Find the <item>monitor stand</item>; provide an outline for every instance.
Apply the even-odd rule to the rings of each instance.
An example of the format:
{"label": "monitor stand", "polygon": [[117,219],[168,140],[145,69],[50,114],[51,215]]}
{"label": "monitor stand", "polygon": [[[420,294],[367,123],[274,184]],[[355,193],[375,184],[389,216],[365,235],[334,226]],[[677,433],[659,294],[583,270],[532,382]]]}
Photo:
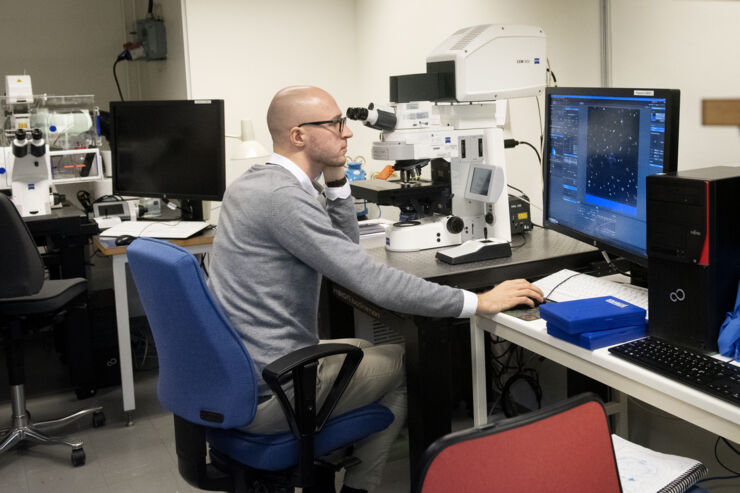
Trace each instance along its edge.
{"label": "monitor stand", "polygon": [[182,220],[187,221],[204,221],[203,208],[203,204],[201,200],[181,199],[180,204],[182,216]]}
{"label": "monitor stand", "polygon": [[624,272],[629,272],[630,282],[634,286],[647,287],[647,268],[621,257],[617,257],[612,259],[611,265],[617,266],[615,270],[610,264],[605,261],[599,261],[591,263],[590,266],[593,271],[592,275],[599,277],[617,274]]}

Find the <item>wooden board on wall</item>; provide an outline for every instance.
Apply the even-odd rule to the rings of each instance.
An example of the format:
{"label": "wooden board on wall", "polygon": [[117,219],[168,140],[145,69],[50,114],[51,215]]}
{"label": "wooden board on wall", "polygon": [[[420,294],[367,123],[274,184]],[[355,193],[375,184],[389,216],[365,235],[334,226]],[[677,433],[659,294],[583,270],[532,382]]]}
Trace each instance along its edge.
{"label": "wooden board on wall", "polygon": [[702,101],[702,121],[703,125],[727,125],[740,126],[740,99],[706,99]]}

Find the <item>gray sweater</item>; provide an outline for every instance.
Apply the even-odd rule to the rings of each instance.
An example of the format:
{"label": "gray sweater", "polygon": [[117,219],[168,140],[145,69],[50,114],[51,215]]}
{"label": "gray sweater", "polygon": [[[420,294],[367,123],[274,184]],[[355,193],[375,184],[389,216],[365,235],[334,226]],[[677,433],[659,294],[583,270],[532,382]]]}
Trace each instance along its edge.
{"label": "gray sweater", "polygon": [[352,198],[327,201],[326,210],[287,169],[277,165],[256,165],[231,184],[224,196],[211,258],[209,286],[240,335],[260,374],[259,395],[270,393],[260,376],[265,365],[294,350],[317,343],[317,316],[320,286],[322,275],[379,305],[400,312],[438,317],[457,317],[462,310],[464,296],[461,290],[433,283],[374,261],[359,247],[359,231]]}

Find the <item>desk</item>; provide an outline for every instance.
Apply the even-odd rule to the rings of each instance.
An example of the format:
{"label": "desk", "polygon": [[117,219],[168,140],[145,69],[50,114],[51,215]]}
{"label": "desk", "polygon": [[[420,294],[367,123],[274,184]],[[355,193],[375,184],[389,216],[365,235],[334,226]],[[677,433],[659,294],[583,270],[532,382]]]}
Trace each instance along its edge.
{"label": "desk", "polygon": [[[85,213],[74,207],[67,206],[53,209],[49,215],[22,217],[37,246],[43,246],[46,250],[41,256],[51,279],[87,278],[88,247],[91,237],[99,232],[97,224],[89,219]],[[95,378],[92,337],[92,329],[88,321],[88,307],[80,311],[74,311],[79,319],[76,323],[76,330],[69,331],[64,338],[64,346],[57,346],[63,352],[68,362],[73,385],[79,398],[88,397],[96,393],[97,383]]]}
{"label": "desk", "polygon": [[486,422],[486,394],[484,350],[484,332],[489,332],[609,386],[625,394],[629,395],[736,443],[740,443],[740,407],[716,398],[613,356],[604,348],[591,351],[558,339],[547,334],[545,320],[539,320],[528,322],[500,313],[492,319],[477,317],[471,318],[471,342],[473,369],[474,426],[483,426]]}
{"label": "desk", "polygon": [[47,246],[48,253],[42,256],[52,279],[62,279],[80,277],[86,277],[86,248],[91,237],[99,232],[97,224],[89,219],[85,213],[73,207],[66,206],[58,209],[53,209],[49,215],[23,217],[38,246]]}
{"label": "desk", "polygon": [[[450,342],[456,336],[452,329],[454,319],[434,319],[391,312],[369,302],[353,292],[335,284],[329,287],[333,299],[344,303],[331,303],[321,315],[322,321],[329,324],[328,335],[333,338],[353,336],[353,307],[399,331],[405,337],[408,399],[409,450],[412,484],[416,484],[419,462],[425,449],[436,439],[451,431],[451,413],[453,404],[450,392],[453,384],[450,371],[452,360]],[[368,250],[369,255],[377,261],[434,282],[469,289],[487,288],[504,280],[521,277],[535,279],[564,268],[578,269],[593,261],[601,260],[601,256],[593,247],[553,231],[536,228],[527,237],[527,241],[523,246],[513,249],[512,257],[458,265],[445,264],[435,259],[435,249],[410,253],[390,252],[383,248]]]}
{"label": "desk", "polygon": [[[133,412],[135,408],[135,403],[132,359],[128,302],[128,286],[126,272],[127,257],[126,252],[127,246],[115,246],[115,238],[108,238],[94,237],[94,246],[104,255],[112,256],[115,305],[121,377],[121,382],[123,401],[123,409],[127,416],[127,425],[133,425]],[[168,240],[173,243],[182,246],[194,254],[210,252],[215,233],[213,229],[201,235],[182,240]]]}

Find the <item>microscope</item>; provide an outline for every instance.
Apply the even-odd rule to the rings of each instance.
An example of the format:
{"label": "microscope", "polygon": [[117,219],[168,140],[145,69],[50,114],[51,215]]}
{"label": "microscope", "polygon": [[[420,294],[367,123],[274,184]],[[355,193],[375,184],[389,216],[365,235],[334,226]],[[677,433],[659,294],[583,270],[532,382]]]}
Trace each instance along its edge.
{"label": "microscope", "polygon": [[41,130],[35,128],[31,133],[31,138],[29,142],[26,131],[18,128],[11,146],[13,163],[12,170],[12,199],[22,217],[51,214],[51,205],[49,191],[51,184],[51,169],[48,148],[44,140]]}
{"label": "microscope", "polygon": [[[392,181],[376,179],[351,182],[352,196],[382,205],[391,205],[400,208],[400,220],[386,230],[386,249],[393,251],[414,251],[462,244],[456,252],[450,249],[438,252],[438,259],[451,263],[509,256],[511,235],[507,194],[503,128],[506,110],[506,99],[541,95],[544,91],[546,56],[545,34],[539,27],[501,24],[475,26],[459,30],[436,48],[427,58],[427,73],[390,76],[390,106],[381,108],[371,104],[366,108],[349,108],[346,116],[380,132],[379,140],[372,144],[372,159],[392,161],[401,179]],[[429,165],[431,179],[421,178],[422,168]]]}
{"label": "microscope", "polygon": [[49,190],[61,185],[101,180],[103,176],[102,161],[99,149],[102,143],[100,130],[99,109],[94,104],[94,95],[55,96],[44,94],[33,94],[31,77],[27,75],[5,76],[5,96],[0,96],[0,190],[9,190],[12,194],[12,199],[22,216],[36,216],[50,214],[55,201]]}

